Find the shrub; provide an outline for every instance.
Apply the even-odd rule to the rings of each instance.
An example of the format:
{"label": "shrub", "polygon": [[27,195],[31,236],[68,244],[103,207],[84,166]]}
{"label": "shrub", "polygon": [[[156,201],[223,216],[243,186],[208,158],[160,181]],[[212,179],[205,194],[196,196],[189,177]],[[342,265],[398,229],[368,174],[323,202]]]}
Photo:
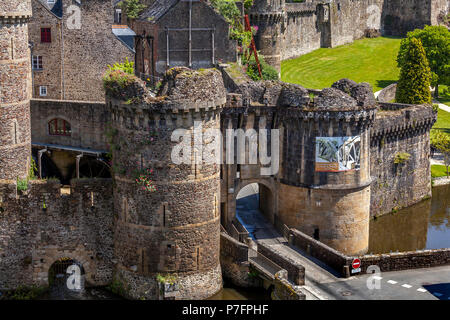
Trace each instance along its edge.
{"label": "shrub", "polygon": [[17,191],[26,191],[28,188],[28,179],[23,179],[17,178]]}
{"label": "shrub", "polygon": [[118,6],[126,12],[127,17],[131,19],[135,19],[139,17],[139,16],[142,12],[147,6],[143,4],[138,0],[125,0]]}
{"label": "shrub", "polygon": [[[431,73],[425,51],[420,40],[413,38],[407,43],[407,49],[403,54],[401,61],[401,68],[400,77],[397,88],[396,96],[396,100],[398,103],[417,104],[431,103],[431,94],[430,89]],[[402,45],[404,45],[406,39],[402,40]]]}
{"label": "shrub", "polygon": [[[262,55],[258,55],[259,61],[260,63],[263,80],[277,80],[279,79],[278,75],[278,71],[267,63]],[[252,55],[248,60],[246,59],[243,60],[243,64],[248,66],[246,72],[252,80],[256,81],[261,80],[258,69],[255,57]]]}

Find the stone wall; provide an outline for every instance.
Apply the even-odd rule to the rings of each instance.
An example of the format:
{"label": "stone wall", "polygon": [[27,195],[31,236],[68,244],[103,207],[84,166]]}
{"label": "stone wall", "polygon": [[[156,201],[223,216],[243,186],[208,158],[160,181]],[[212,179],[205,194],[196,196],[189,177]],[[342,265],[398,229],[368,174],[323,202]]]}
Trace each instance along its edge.
{"label": "stone wall", "polygon": [[[138,72],[160,76],[171,67],[184,66],[189,67],[189,3],[181,1],[169,9],[166,14],[156,20],[143,14],[142,19],[136,21],[131,24],[134,31],[139,35],[145,34],[154,37],[152,49],[149,45],[145,48],[139,47],[137,56],[136,67]],[[201,1],[192,3],[192,28],[195,30],[191,32],[192,42],[191,61],[193,69],[210,68],[218,62],[236,62],[236,41],[229,39],[229,26],[223,17],[207,4]],[[147,62],[149,72],[145,72],[145,67],[143,66],[142,55]],[[166,28],[179,30],[169,31],[169,44],[167,44],[167,35]],[[169,63],[167,63],[167,46],[170,48]],[[154,66],[152,66],[151,49],[154,54]],[[212,48],[214,43],[214,53]]]}
{"label": "stone wall", "polygon": [[275,274],[274,285],[273,291],[271,295],[272,300],[306,300],[306,296],[298,287],[294,287],[287,279],[288,275],[286,270],[282,270]]}
{"label": "stone wall", "polygon": [[31,154],[30,137],[30,107],[29,103],[31,92],[31,79],[28,40],[28,21],[31,15],[30,2],[25,0],[18,1],[4,0],[1,5],[0,12],[0,134],[0,179],[13,179],[26,177]]}
{"label": "stone wall", "polygon": [[228,235],[222,232],[220,240],[220,261],[222,269],[223,277],[234,285],[242,287],[260,287],[262,284],[260,279],[248,276],[251,270],[248,258],[249,254],[249,247],[245,244],[234,239]]}
{"label": "stone wall", "polygon": [[[107,124],[110,120],[110,115],[107,110],[105,103],[88,102],[33,99],[31,103],[32,142],[36,143],[53,144],[71,147],[98,150],[110,150],[105,133]],[[49,135],[49,121],[57,118],[63,119],[70,123],[71,127],[71,136],[55,136]]]}
{"label": "stone wall", "polygon": [[59,181],[51,180],[33,180],[29,182],[28,191],[18,192],[15,183],[2,180],[0,184],[0,232],[2,236],[0,240],[0,289],[10,289],[22,285],[48,285],[48,271],[52,264],[61,258],[71,258],[81,263],[85,271],[87,285],[107,285],[112,279],[113,255],[112,233],[113,229],[112,187],[110,179],[100,179],[86,180],[72,180],[69,196],[61,193]]}
{"label": "stone wall", "polygon": [[[134,53],[121,42],[112,32],[114,13],[112,5],[112,1],[98,0],[82,1],[80,5],[70,0],[63,0],[62,18],[53,14],[37,0],[33,0],[33,8],[34,16],[30,25],[30,39],[33,43],[33,55],[41,55],[43,59],[43,71],[34,71],[34,97],[39,97],[39,86],[47,86],[47,98],[54,99],[92,101],[104,101],[104,92],[102,86],[102,76],[107,69],[107,65],[112,65],[116,62],[123,62],[127,57],[130,61],[134,61]],[[41,43],[41,36],[40,31],[42,27],[51,28],[52,43]],[[80,11],[80,28],[72,23],[77,17],[76,10],[72,6],[78,7]]]}
{"label": "stone wall", "polygon": [[[430,149],[429,131],[436,120],[436,115],[431,106],[417,106],[381,103],[381,110],[378,114],[371,132],[371,166],[371,174],[373,182],[371,188],[371,216],[380,215],[409,206],[431,196]],[[402,152],[411,155],[408,161],[396,164],[395,160]]]}
{"label": "stone wall", "polygon": [[272,261],[287,271],[288,275],[288,279],[296,285],[305,285],[305,268],[297,262],[282,253],[277,251],[275,247],[264,245],[261,241],[258,245],[258,252]]}
{"label": "stone wall", "polygon": [[[116,224],[114,238],[116,256],[118,261],[117,272],[135,288],[142,288],[145,284],[138,279],[156,279],[158,274],[176,275],[180,286],[176,299],[196,299],[207,298],[218,292],[222,287],[219,256],[220,244],[220,167],[214,159],[214,153],[186,154],[188,162],[178,163],[171,156],[172,151],[180,143],[170,138],[175,129],[184,129],[189,138],[201,132],[203,145],[211,147],[215,140],[204,134],[209,129],[219,130],[220,123],[219,118],[221,109],[226,101],[225,91],[220,73],[216,70],[193,71],[180,67],[167,74],[157,98],[146,97],[144,84],[136,78],[136,86],[142,91],[140,103],[130,105],[108,95],[107,104],[112,115],[112,138],[115,186],[114,191]],[[155,299],[155,287],[148,290],[137,289],[129,292],[130,297]],[[136,181],[139,176],[145,176],[153,181],[157,191],[148,190]],[[190,281],[189,285],[182,284]]]}

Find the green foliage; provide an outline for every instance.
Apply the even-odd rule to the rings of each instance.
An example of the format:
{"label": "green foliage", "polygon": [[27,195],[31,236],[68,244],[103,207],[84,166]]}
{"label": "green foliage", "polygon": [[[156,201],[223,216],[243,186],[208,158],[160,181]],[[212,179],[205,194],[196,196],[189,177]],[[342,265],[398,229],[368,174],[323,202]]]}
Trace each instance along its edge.
{"label": "green foliage", "polygon": [[[225,19],[230,25],[230,38],[238,41],[238,42],[244,49],[248,48],[251,43],[252,35],[252,31],[246,31],[244,26],[242,22],[242,15],[237,6],[236,5],[236,0],[212,0],[211,4]],[[246,0],[244,3],[245,8],[248,9],[252,6],[254,0]]]}
{"label": "green foliage", "polygon": [[422,45],[421,40],[413,38],[409,40],[402,40],[402,46],[406,46],[406,49],[399,59],[401,67],[400,78],[397,86],[396,99],[397,103],[418,104],[431,103],[432,100],[430,91],[431,73],[424,49]]}
{"label": "green foliage", "polygon": [[128,58],[127,56],[125,62],[121,63],[116,62],[113,66],[109,65],[108,66],[110,72],[117,70],[119,70],[132,75],[134,74],[134,62],[128,60]]}
{"label": "green foliage", "polygon": [[397,153],[394,158],[394,164],[403,164],[407,162],[410,158],[412,156],[408,153],[404,152],[399,152],[401,153]]}
{"label": "green foliage", "polygon": [[38,169],[36,164],[33,158],[31,158],[30,166],[29,169],[28,178],[29,180],[33,180],[37,178],[36,173],[38,173]]}
{"label": "green foliage", "polygon": [[28,179],[23,179],[17,178],[17,191],[26,191],[28,188]]}
{"label": "green foliage", "polygon": [[157,274],[156,280],[160,283],[165,284],[173,285],[177,283],[177,280],[178,278],[176,274],[164,274],[166,275],[161,274]]}
{"label": "green foliage", "polygon": [[[278,71],[271,66],[267,63],[262,55],[258,55],[259,60],[261,68],[263,79],[264,80],[277,80],[279,79],[278,75]],[[255,81],[261,80],[260,77],[256,61],[254,55],[252,55],[248,60],[244,58],[243,60],[243,64],[248,66],[247,67],[246,72],[251,79]]]}
{"label": "green foliage", "polygon": [[139,17],[139,16],[142,12],[147,6],[141,3],[140,0],[123,0],[119,5],[120,8],[126,12],[127,17],[131,19],[135,19]]}
{"label": "green foliage", "polygon": [[21,285],[23,286],[19,286],[16,290],[13,290],[5,292],[5,294],[2,298],[2,299],[7,300],[34,300],[39,297],[43,295],[48,289],[48,287],[41,287],[33,285],[34,286],[27,286]]}
{"label": "green foliage", "polygon": [[407,59],[409,45],[412,39],[420,39],[425,50],[426,54],[432,74],[432,85],[435,86],[441,84],[450,85],[450,32],[445,26],[425,26],[425,29],[417,29],[408,33],[407,38],[402,41],[397,61],[400,68],[404,65]]}
{"label": "green foliage", "polygon": [[122,296],[126,296],[127,295],[127,291],[124,286],[122,282],[116,279],[115,279],[105,288],[115,294]]}
{"label": "green foliage", "polygon": [[444,159],[444,163],[447,168],[447,176],[449,176],[450,156],[450,135],[441,131],[435,130],[433,130],[430,135],[430,139],[431,145],[442,153]]}

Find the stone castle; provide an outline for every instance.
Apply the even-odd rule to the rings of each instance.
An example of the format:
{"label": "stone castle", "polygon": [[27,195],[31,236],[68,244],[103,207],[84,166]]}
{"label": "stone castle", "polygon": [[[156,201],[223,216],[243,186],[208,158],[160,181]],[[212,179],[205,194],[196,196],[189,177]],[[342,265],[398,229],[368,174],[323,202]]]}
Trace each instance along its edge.
{"label": "stone castle", "polygon": [[[175,68],[166,73],[157,97],[153,97],[143,82],[136,78],[125,88],[107,91],[106,102],[32,99],[32,83],[28,26],[32,10],[29,0],[3,0],[0,9],[0,140],[0,289],[14,289],[21,285],[49,285],[49,269],[60,259],[69,258],[79,263],[87,285],[99,286],[113,283],[121,285],[125,297],[156,299],[160,298],[199,299],[210,297],[222,288],[221,231],[232,234],[235,227],[236,197],[241,189],[251,183],[259,183],[261,209],[268,220],[281,229],[285,226],[295,228],[348,255],[357,256],[367,252],[370,218],[416,203],[431,195],[429,132],[437,117],[431,106],[412,106],[377,102],[369,85],[344,79],[323,90],[309,90],[297,85],[262,81],[257,83],[238,77],[225,65],[218,66],[220,71],[212,69],[195,71],[185,68]],[[190,164],[175,165],[170,158],[176,144],[170,137],[175,128],[183,128],[190,135],[198,134],[198,122],[203,130],[252,129],[279,129],[279,170],[268,175],[261,175],[264,164],[198,164],[195,152]],[[352,167],[342,170],[323,170],[317,162],[318,141],[354,138],[358,160]],[[28,176],[32,157],[36,160],[40,178],[55,176],[59,178],[29,180],[26,188],[19,188],[17,184]],[[144,174],[153,169],[152,178],[158,190],[149,192],[136,183],[136,175]],[[161,281],[176,282],[175,296],[161,294]],[[401,163],[394,160],[401,153],[409,153],[409,159]],[[275,11],[295,5],[276,2]],[[106,167],[112,175],[92,175]],[[211,137],[202,136],[204,146],[213,143]],[[108,149],[112,154],[112,164],[107,164]],[[320,6],[330,6],[330,20],[335,2]],[[73,164],[72,172],[62,162]],[[212,154],[200,154],[204,161]],[[61,182],[71,186],[61,189]]]}

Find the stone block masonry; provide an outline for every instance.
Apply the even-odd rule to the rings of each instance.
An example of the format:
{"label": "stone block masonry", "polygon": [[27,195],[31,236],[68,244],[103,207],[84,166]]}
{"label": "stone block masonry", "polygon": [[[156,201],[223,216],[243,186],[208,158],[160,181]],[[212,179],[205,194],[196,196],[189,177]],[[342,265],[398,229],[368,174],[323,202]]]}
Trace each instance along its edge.
{"label": "stone block masonry", "polygon": [[31,91],[31,70],[28,45],[28,21],[31,15],[31,6],[30,1],[23,0],[19,1],[6,0],[1,3],[0,14],[0,137],[0,179],[8,179],[25,178],[28,173],[28,167],[31,155],[30,122],[30,107],[29,103]]}
{"label": "stone block masonry", "polygon": [[[185,68],[174,68],[167,73],[157,97],[153,98],[146,96],[145,84],[135,78],[136,97],[139,102],[130,105],[115,98],[108,92],[107,101],[112,117],[112,146],[121,146],[113,149],[114,174],[115,222],[115,255],[117,259],[116,276],[128,290],[127,295],[133,298],[157,299],[162,297],[158,294],[157,282],[173,277],[179,286],[176,299],[208,298],[218,292],[222,286],[219,257],[220,243],[220,166],[211,159],[214,155],[200,151],[199,156],[204,162],[197,164],[197,155],[188,155],[193,164],[175,164],[170,154],[177,143],[170,139],[174,129],[185,129],[191,138],[199,128],[194,126],[194,122],[200,122],[203,130],[220,129],[220,112],[226,101],[226,93],[220,72],[216,70],[193,71]],[[146,176],[153,181],[157,191],[148,190],[137,183],[136,178]],[[203,146],[213,143],[203,134]]]}
{"label": "stone block masonry", "polygon": [[82,264],[86,274],[86,284],[95,286],[108,284],[112,280],[113,261],[113,216],[112,185],[110,179],[86,179],[78,180],[74,179],[71,184],[70,195],[62,195],[59,180],[33,180],[29,182],[28,191],[18,192],[15,182],[0,180],[0,289],[12,289],[22,285],[48,285],[48,272],[52,264],[62,258],[71,258]]}

